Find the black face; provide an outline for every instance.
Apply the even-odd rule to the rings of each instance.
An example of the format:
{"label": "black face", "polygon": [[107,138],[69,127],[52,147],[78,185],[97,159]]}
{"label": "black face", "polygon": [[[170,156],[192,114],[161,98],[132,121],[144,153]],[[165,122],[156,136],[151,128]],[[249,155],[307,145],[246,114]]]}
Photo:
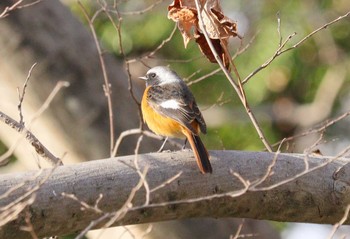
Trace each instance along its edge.
{"label": "black face", "polygon": [[147,74],[146,77],[147,78],[146,81],[146,86],[155,85],[160,83],[160,81],[159,77],[156,73],[152,72],[151,72]]}

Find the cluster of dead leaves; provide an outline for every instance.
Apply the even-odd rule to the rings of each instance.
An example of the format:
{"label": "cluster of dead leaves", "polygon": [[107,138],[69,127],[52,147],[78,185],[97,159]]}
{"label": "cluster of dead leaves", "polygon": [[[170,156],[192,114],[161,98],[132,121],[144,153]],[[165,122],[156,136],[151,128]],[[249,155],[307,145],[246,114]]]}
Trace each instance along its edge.
{"label": "cluster of dead leaves", "polygon": [[[224,15],[218,0],[199,0],[200,4],[202,7],[201,13],[206,30],[216,51],[227,69],[229,69],[230,61],[230,55],[227,49],[228,38],[238,36],[236,23]],[[175,0],[168,8],[168,18],[178,23],[178,27],[183,37],[185,48],[191,39],[195,39],[196,42],[204,55],[208,58],[210,62],[217,62],[206,40],[204,35],[199,26],[198,14],[195,2],[194,0]]]}

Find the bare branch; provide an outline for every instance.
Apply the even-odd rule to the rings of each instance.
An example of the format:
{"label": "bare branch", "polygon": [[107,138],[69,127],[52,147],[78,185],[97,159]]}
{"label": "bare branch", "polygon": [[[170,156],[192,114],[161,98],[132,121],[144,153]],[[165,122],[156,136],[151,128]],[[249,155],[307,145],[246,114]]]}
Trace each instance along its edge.
{"label": "bare branch", "polygon": [[32,238],[35,239],[39,239],[34,230],[32,223],[30,221],[30,214],[27,210],[26,213],[25,221],[27,224],[28,225],[23,227],[20,229],[28,232],[29,232]]}
{"label": "bare branch", "polygon": [[[328,119],[324,122],[320,124],[320,126],[313,128],[312,128],[301,133],[284,139],[282,140],[285,142],[291,141],[304,136],[312,134],[324,132],[328,127],[332,126],[336,123],[342,120],[350,115],[350,111],[349,111],[331,120]],[[282,141],[276,143],[272,145],[275,146],[279,145]]]}
{"label": "bare branch", "polygon": [[304,170],[286,179],[280,181],[272,185],[256,188],[254,184],[252,186],[249,190],[252,191],[268,191],[285,184],[293,181],[301,177],[314,171],[324,167],[336,160],[345,156],[350,150],[350,146],[349,146],[339,153],[334,157],[332,157],[325,161],[313,167],[309,168],[309,164],[310,159],[309,155],[304,155],[303,160],[305,164],[305,161],[309,162],[305,165],[305,166]]}
{"label": "bare branch", "polygon": [[[18,139],[16,143],[12,145],[10,149],[7,152],[0,156],[0,165],[4,165],[8,163],[8,159],[12,154],[15,148],[21,139],[24,138],[32,145],[37,153],[42,157],[50,162],[54,165],[58,164],[62,165],[61,160],[55,156],[36,138],[34,134],[30,132],[31,131],[26,128],[21,124],[4,113],[0,111],[0,121],[6,124],[23,135]],[[59,92],[62,87],[68,87],[70,83],[61,81],[57,83],[57,84],[46,100],[30,121],[29,126],[47,109],[55,96]]]}
{"label": "bare branch", "polygon": [[286,52],[296,48],[298,47],[307,40],[317,33],[331,25],[336,23],[350,15],[350,12],[347,12],[347,13],[325,24],[307,35],[295,44],[289,48],[283,49],[286,45],[296,34],[296,33],[290,34],[282,44],[280,43],[278,48],[275,52],[274,55],[263,64],[247,76],[242,82],[242,84],[244,84],[248,82],[252,77],[272,63],[277,57]]}
{"label": "bare branch", "polygon": [[331,21],[316,29],[309,34],[302,38],[302,39],[292,46],[286,49],[282,50],[280,54],[281,54],[290,50],[294,49],[298,47],[314,35],[330,26],[336,23],[349,16],[350,15],[350,11],[347,12],[347,13]]}
{"label": "bare branch", "polygon": [[19,124],[24,125],[24,121],[22,111],[22,105],[24,98],[26,90],[27,85],[32,73],[32,71],[36,65],[38,63],[34,63],[30,69],[28,73],[27,77],[23,86],[22,92],[21,94],[18,87],[17,89],[19,96],[19,102],[18,107],[20,118]]}
{"label": "bare branch", "polygon": [[328,239],[332,239],[334,236],[334,235],[339,228],[339,227],[345,223],[349,216],[350,206],[350,205],[348,205],[345,210],[344,215],[341,220],[334,225],[330,234],[328,237]]}
{"label": "bare branch", "polygon": [[172,177],[165,181],[159,185],[155,187],[150,190],[150,193],[152,193],[160,189],[161,189],[166,186],[170,184],[180,177],[182,173],[183,172],[180,172],[178,173]]}
{"label": "bare branch", "polygon": [[282,45],[283,37],[282,38],[281,27],[281,23],[280,12],[277,12],[276,16],[277,18],[277,30],[279,37],[279,47],[283,46]]}
{"label": "bare branch", "polygon": [[140,15],[145,13],[151,10],[158,5],[165,1],[166,0],[159,0],[155,2],[146,8],[138,11],[122,12],[120,12],[120,14],[125,15]]}
{"label": "bare branch", "polygon": [[8,16],[11,12],[15,10],[32,6],[42,1],[43,0],[37,0],[30,3],[21,5],[21,4],[23,1],[24,0],[19,0],[12,5],[5,8],[0,14],[0,19]]}
{"label": "bare branch", "polygon": [[91,20],[85,8],[79,0],[78,3],[84,15],[84,16],[88,23],[98,52],[100,63],[103,75],[104,83],[103,87],[105,95],[107,99],[108,111],[109,120],[110,140],[110,155],[112,155],[112,153],[114,145],[114,127],[113,123],[114,123],[113,107],[111,93],[112,95],[111,86],[109,80],[105,63],[103,56],[103,55],[96,32],[93,25],[93,17]]}
{"label": "bare branch", "polygon": [[[56,167],[46,171],[46,175],[39,179],[42,175],[43,171],[40,170],[30,177],[25,179],[25,183],[19,183],[14,185],[2,193],[1,198],[2,202],[7,202],[7,204],[0,206],[0,218],[2,219],[0,223],[0,227],[1,227],[14,220],[18,218],[20,214],[24,211],[24,209],[35,202],[37,192],[41,187],[48,179],[51,175]],[[28,211],[25,211],[25,218],[27,218]],[[25,220],[27,225],[32,223]],[[15,193],[17,197],[13,198],[13,196]],[[35,230],[31,227],[32,231]],[[7,199],[11,198],[11,200]],[[34,184],[31,183],[34,182]]]}
{"label": "bare branch", "polygon": [[[272,164],[276,154],[260,152],[211,151],[211,161],[217,170],[214,175],[199,175],[191,152],[179,152],[137,155],[137,163],[140,169],[148,169],[141,172],[144,176],[146,171],[148,188],[158,188],[155,193],[146,192],[144,185],[144,178],[127,165],[134,165],[135,155],[89,162],[67,166],[57,167],[51,175],[47,176],[50,171],[43,170],[38,180],[48,177],[43,186],[36,191],[36,199],[31,205],[31,223],[38,236],[65,234],[82,229],[80,236],[92,228],[131,224],[190,217],[225,217],[229,216],[286,221],[325,223],[334,223],[344,216],[344,209],[348,204],[350,197],[345,188],[333,186],[345,179],[340,176],[334,177],[334,172],[347,162],[341,157],[346,150],[335,157],[321,157],[313,158],[306,155],[280,154],[274,164],[273,172],[259,188],[250,183],[262,178],[266,173],[266,169]],[[6,193],[6,189],[25,181],[25,186],[30,188],[38,183],[29,179],[38,172],[27,172],[22,174],[8,175],[0,175],[0,194]],[[28,238],[29,234],[18,229],[26,222],[20,219],[25,217],[24,212],[19,219],[0,228],[0,237],[12,238],[13,233],[22,238]],[[19,190],[14,190],[5,198],[0,200],[0,208],[22,195]],[[163,187],[157,187],[176,175],[180,170],[182,174]],[[305,172],[304,157],[308,157],[309,169]],[[62,196],[62,191],[67,195],[72,194],[76,201]],[[71,222],[57,225],[57,221],[69,221]],[[82,202],[86,202],[83,207],[90,210],[81,210]],[[145,197],[149,197],[149,204],[145,203]],[[40,212],[50,212],[43,216]],[[101,212],[97,214],[95,207]],[[327,213],[327,217],[321,216]]]}
{"label": "bare branch", "polygon": [[[201,9],[198,0],[195,0],[197,11],[198,13],[199,25],[213,54],[221,69],[230,83],[233,87],[240,99],[243,104],[243,105],[259,136],[259,137],[265,146],[268,151],[271,152],[273,151],[255,117],[249,105],[245,96],[244,90],[242,86],[240,80],[238,84],[234,81],[232,77],[224,65],[216,51],[206,30],[203,19],[201,13]],[[239,76],[238,74],[237,72],[237,76]]]}
{"label": "bare branch", "polygon": [[[106,6],[100,6],[104,9],[103,10],[112,24],[115,29],[119,39],[119,47],[120,53],[124,60],[125,64],[125,68],[127,75],[128,79],[128,90],[130,94],[130,95],[137,106],[140,118],[139,116],[139,125],[141,129],[143,126],[142,116],[140,103],[139,102],[137,98],[134,94],[133,82],[132,82],[130,70],[130,64],[127,59],[124,49],[122,37],[122,30],[121,32],[122,23],[123,19],[117,7],[117,4],[115,4],[113,13],[117,16],[118,24],[116,24],[114,20]],[[113,154],[113,143],[111,146],[111,157]]]}
{"label": "bare branch", "polygon": [[[8,116],[4,113],[0,111],[0,120],[18,132],[22,134],[25,139],[32,145],[37,153],[42,157],[49,160],[52,164],[55,164],[60,161],[60,159],[54,156],[34,135],[21,124],[10,117]],[[16,143],[4,154],[0,156],[0,165],[2,166],[7,164],[10,156],[11,156],[14,150],[17,145],[17,143]]]}
{"label": "bare branch", "polygon": [[144,56],[143,56],[136,58],[128,60],[127,59],[127,63],[133,63],[138,61],[142,61],[144,59],[152,58],[156,53],[158,51],[167,43],[172,39],[176,31],[177,27],[177,25],[175,24],[173,29],[169,36],[161,42],[161,44],[156,47],[153,51],[149,53]]}
{"label": "bare branch", "polygon": [[16,10],[14,9],[18,9],[18,7],[23,1],[24,0],[19,0],[16,2],[11,6],[5,8],[1,14],[0,12],[0,18],[3,18],[9,15],[10,12]]}
{"label": "bare branch", "polygon": [[[256,35],[254,35],[247,44],[243,47],[237,50],[235,54],[232,56],[232,60],[236,59],[236,58],[247,50],[251,45],[254,42]],[[221,70],[220,66],[219,68],[216,69],[205,75],[200,77],[200,78],[194,80],[187,83],[189,86],[193,84],[195,84],[203,80],[220,72]]]}
{"label": "bare branch", "polygon": [[233,235],[229,237],[231,238],[229,239],[238,239],[244,224],[244,218],[241,223],[239,225],[234,236]]}
{"label": "bare branch", "polygon": [[289,35],[285,41],[280,45],[272,57],[269,59],[263,64],[247,76],[242,82],[242,84],[244,84],[248,82],[251,78],[263,69],[265,68],[273,62],[281,53],[281,51],[286,44],[296,35],[295,31],[294,33]]}
{"label": "bare branch", "polygon": [[67,194],[63,192],[61,195],[64,197],[71,199],[81,204],[82,208],[82,210],[90,210],[100,214],[104,212],[98,208],[98,202],[102,199],[103,195],[101,193],[99,196],[96,201],[94,206],[92,206],[85,202],[80,200],[73,194]]}

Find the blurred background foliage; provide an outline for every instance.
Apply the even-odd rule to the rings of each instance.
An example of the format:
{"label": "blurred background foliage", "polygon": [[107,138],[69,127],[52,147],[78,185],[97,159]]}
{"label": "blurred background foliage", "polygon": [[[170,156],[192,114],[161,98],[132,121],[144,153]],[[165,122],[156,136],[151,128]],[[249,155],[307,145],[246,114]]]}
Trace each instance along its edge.
{"label": "blurred background foliage", "polygon": [[[281,55],[266,68],[253,77],[245,86],[248,101],[270,144],[317,126],[321,123],[349,111],[350,105],[349,85],[350,75],[350,34],[349,27],[350,21],[349,17],[315,34],[298,47]],[[242,42],[237,38],[230,40],[230,51],[233,56],[241,47],[250,46],[234,60],[242,80],[271,57],[279,46],[279,35],[277,29],[277,12],[281,20],[281,33],[283,40],[295,32],[295,36],[288,42],[287,47],[291,46],[314,30],[350,10],[348,0],[311,0],[307,1],[297,0],[278,1],[268,0],[221,0],[224,13],[237,22],[239,34],[243,36]],[[121,40],[126,60],[120,51],[120,41],[118,33],[108,17],[101,13],[95,19],[94,25],[104,50],[114,53],[115,57],[122,61],[142,57],[157,48],[173,31],[175,23],[167,18],[167,7],[172,1],[140,0],[120,0],[111,14],[116,24],[121,23]],[[242,105],[231,86],[222,73],[218,73],[190,86],[203,112],[208,125],[208,134],[203,139],[209,149],[265,150]],[[144,59],[130,64],[131,72],[138,72],[140,75],[132,74],[135,84],[143,84],[136,79],[147,70],[146,66],[169,65],[190,83],[219,67],[215,64],[208,62],[192,40],[185,50],[180,33],[176,30],[174,36],[150,59]],[[334,155],[349,144],[349,119],[344,119],[326,130],[322,144],[318,146],[324,154]],[[319,135],[311,135],[307,137],[298,138],[283,149],[292,152],[302,152],[315,142]],[[92,17],[101,7],[98,0],[81,0],[83,5]],[[63,0],[75,15],[87,24],[80,7],[75,0]],[[279,230],[286,228],[284,223],[274,223]],[[111,10],[115,1],[107,1],[108,6]],[[5,152],[4,147],[0,144],[0,152]],[[149,11],[141,11],[155,4]]]}
{"label": "blurred background foliage", "polygon": [[[342,103],[342,99],[348,102],[349,60],[350,42],[349,17],[314,35],[298,47],[278,57],[273,63],[253,77],[245,86],[248,100],[269,141],[273,143],[316,125],[345,111],[349,106]],[[249,48],[235,59],[235,63],[242,79],[257,68],[273,55],[278,47],[280,39],[277,29],[277,13],[281,20],[281,35],[284,40],[295,31],[296,35],[286,45],[290,47],[312,31],[343,14],[349,10],[348,2],[344,0],[340,1],[325,0],[321,1],[288,1],[256,0],[244,1],[220,1],[226,15],[237,22],[239,34],[245,37],[241,41],[237,38],[230,40],[230,50],[232,55],[250,43]],[[203,138],[209,149],[263,150],[264,148],[241,103],[230,85],[221,72],[198,83],[190,85],[204,113],[209,127],[209,136]],[[115,22],[121,24],[121,37],[125,55],[127,59],[137,58],[151,52],[169,36],[174,28],[174,23],[167,18],[167,7],[171,1],[152,1],[117,1],[117,11],[112,12]],[[185,50],[180,32],[176,31],[175,35],[158,51],[152,59],[142,60],[147,66],[168,65],[189,81],[195,80],[217,68],[216,64],[210,63],[204,58],[196,44],[192,40]],[[332,70],[341,68],[346,74],[332,77],[343,77],[340,89],[335,89],[336,99],[319,106],[316,110],[301,110],[306,106],[316,102],[315,97],[320,90],[320,86],[326,79],[327,72]],[[120,50],[119,37],[115,28],[106,15],[101,14],[96,17],[94,25],[104,48],[109,51],[114,52],[115,56],[123,60]],[[98,1],[81,1],[92,16],[100,7]],[[74,13],[85,23],[81,9],[75,1],[67,2]],[[294,145],[288,149],[294,152],[303,151],[311,142],[299,147]],[[329,113],[316,115],[323,111],[322,107],[332,108]],[[303,121],[311,115],[315,119],[309,124]],[[326,140],[330,141],[339,133],[333,132]],[[131,64],[129,68],[140,67],[140,64]],[[111,7],[116,3],[106,1],[107,5]],[[155,4],[149,11],[141,11]],[[326,96],[328,92],[319,92]]]}

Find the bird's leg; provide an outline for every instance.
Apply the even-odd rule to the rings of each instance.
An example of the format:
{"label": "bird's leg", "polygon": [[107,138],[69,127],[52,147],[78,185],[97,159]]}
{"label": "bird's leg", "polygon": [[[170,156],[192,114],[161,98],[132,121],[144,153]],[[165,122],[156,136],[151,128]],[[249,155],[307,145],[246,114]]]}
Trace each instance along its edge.
{"label": "bird's leg", "polygon": [[168,139],[168,138],[167,136],[164,140],[164,141],[160,148],[157,152],[158,153],[162,152],[166,143]]}
{"label": "bird's leg", "polygon": [[185,150],[187,142],[187,140],[188,142],[187,137],[184,142],[184,144],[182,148],[182,150]]}

